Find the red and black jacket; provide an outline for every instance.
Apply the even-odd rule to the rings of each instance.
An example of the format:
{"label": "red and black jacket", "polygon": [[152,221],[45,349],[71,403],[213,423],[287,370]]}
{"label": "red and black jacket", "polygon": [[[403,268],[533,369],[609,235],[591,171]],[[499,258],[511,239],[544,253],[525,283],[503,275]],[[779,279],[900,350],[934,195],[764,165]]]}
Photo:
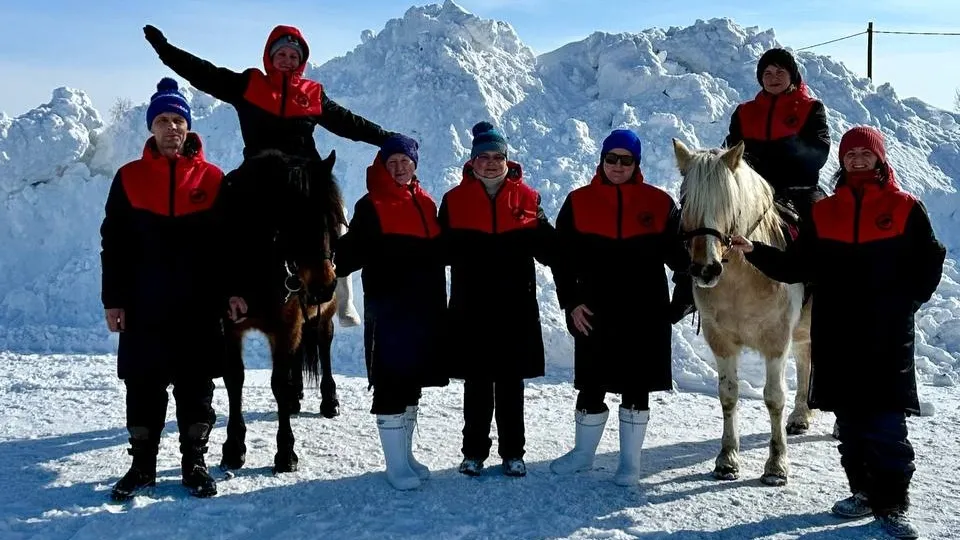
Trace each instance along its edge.
{"label": "red and black jacket", "polygon": [[590,183],[571,192],[562,206],[557,219],[559,251],[565,257],[560,271],[555,273],[558,298],[561,307],[568,311],[583,303],[594,311],[606,306],[637,312],[635,301],[639,300],[653,313],[656,305],[669,303],[669,292],[666,284],[664,263],[675,271],[687,271],[689,258],[679,236],[680,211],[677,205],[667,192],[645,182],[640,169],[629,182],[617,185],[605,180],[600,167]]}
{"label": "red and black jacket", "polygon": [[201,140],[196,134],[189,133],[182,156],[170,160],[159,153],[152,136],[145,145],[142,157],[121,167],[113,180],[105,207],[105,215],[101,226],[102,302],[105,308],[125,308],[130,329],[150,327],[156,328],[178,327],[197,320],[219,320],[230,287],[225,284],[226,267],[222,250],[224,230],[218,202],[223,172],[204,158]]}
{"label": "red and black jacket", "polygon": [[[225,68],[221,68],[165,42],[155,46],[162,62],[197,88],[233,106],[237,111],[246,158],[268,149],[276,149],[288,154],[306,157],[319,157],[314,138],[314,127],[319,125],[338,136],[378,146],[390,135],[381,127],[351,112],[328,98],[321,84],[303,77],[309,55],[309,47],[298,29],[290,26],[276,26],[270,34],[265,45],[263,59],[264,71],[253,68],[237,73]],[[296,36],[305,51],[299,67],[294,73],[286,74],[274,70],[269,55],[269,45],[284,35]]]}
{"label": "red and black jacket", "polygon": [[788,194],[791,189],[816,187],[819,181],[819,172],[827,160],[831,142],[824,104],[810,96],[804,82],[797,89],[773,96],[765,91],[759,92],[753,100],[740,104],[731,117],[729,132],[725,142],[729,149],[741,141],[745,143],[745,157],[752,168],[768,181],[778,194]]}
{"label": "red and black jacket", "polygon": [[508,162],[508,173],[494,196],[489,195],[482,181],[475,177],[470,162],[464,165],[461,183],[444,194],[439,213],[445,259],[451,268],[449,312],[450,344],[455,360],[450,376],[458,378],[481,377],[529,378],[544,375],[544,355],[537,290],[535,259],[553,268],[556,264],[556,244],[555,231],[543,212],[537,191],[525,184],[520,163]]}
{"label": "red and black jacket", "polygon": [[[672,387],[670,299],[664,264],[675,271],[686,271],[690,261],[679,235],[680,211],[668,193],[645,182],[639,167],[631,180],[617,186],[604,178],[601,165],[590,183],[571,192],[564,202],[557,219],[558,251],[564,255],[564,262],[554,274],[560,306],[568,313],[568,329],[575,338],[575,384],[577,388],[622,393],[667,390]],[[571,321],[570,311],[582,304],[593,313],[587,317],[593,328],[587,336],[580,333]]]}
{"label": "red and black jacket", "polygon": [[825,410],[858,409],[872,412],[883,411],[920,412],[914,376],[914,315],[920,305],[930,299],[940,281],[946,250],[936,238],[924,205],[914,196],[900,189],[890,170],[888,178],[864,180],[853,178],[837,188],[835,194],[816,203],[813,208],[814,234],[800,238],[784,252],[758,244],[746,259],[775,280],[792,283],[813,283],[811,340],[813,349],[814,378],[811,389],[811,406]]}
{"label": "red and black jacket", "polygon": [[418,303],[427,304],[427,298],[446,300],[446,278],[440,252],[440,230],[435,202],[415,178],[406,186],[395,182],[377,155],[373,163],[367,169],[367,193],[356,202],[348,232],[338,240],[336,250],[336,269],[338,277],[345,277],[362,268],[362,279],[365,298],[420,299]]}

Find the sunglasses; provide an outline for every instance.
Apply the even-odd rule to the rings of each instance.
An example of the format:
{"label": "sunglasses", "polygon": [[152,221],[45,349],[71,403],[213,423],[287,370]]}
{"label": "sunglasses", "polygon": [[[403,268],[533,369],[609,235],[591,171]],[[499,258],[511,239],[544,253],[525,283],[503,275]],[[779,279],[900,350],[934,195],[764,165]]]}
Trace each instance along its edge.
{"label": "sunglasses", "polygon": [[615,165],[619,162],[621,164],[625,166],[629,166],[633,165],[635,161],[633,155],[620,155],[613,153],[606,153],[603,158],[604,163],[611,165]]}

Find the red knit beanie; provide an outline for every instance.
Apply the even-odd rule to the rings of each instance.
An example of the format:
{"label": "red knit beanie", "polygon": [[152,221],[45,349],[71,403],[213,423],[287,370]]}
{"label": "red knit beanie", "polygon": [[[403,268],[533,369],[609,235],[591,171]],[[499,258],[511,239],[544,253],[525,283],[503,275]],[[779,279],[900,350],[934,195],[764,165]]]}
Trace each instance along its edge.
{"label": "red knit beanie", "polygon": [[843,162],[843,156],[850,150],[857,147],[862,147],[867,149],[874,153],[878,158],[879,162],[886,163],[886,159],[884,142],[884,138],[881,132],[874,128],[866,126],[856,126],[847,131],[842,137],[839,148],[839,155],[841,166]]}

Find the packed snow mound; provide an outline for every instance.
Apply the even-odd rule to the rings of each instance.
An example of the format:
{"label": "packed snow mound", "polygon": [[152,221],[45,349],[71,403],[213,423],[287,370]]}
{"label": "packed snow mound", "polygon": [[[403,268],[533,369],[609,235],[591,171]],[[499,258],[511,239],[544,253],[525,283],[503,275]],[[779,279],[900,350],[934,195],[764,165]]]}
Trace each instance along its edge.
{"label": "packed snow mound", "polygon": [[[701,20],[688,27],[615,34],[600,32],[536,57],[508,23],[479,18],[449,0],[440,5],[413,7],[379,31],[365,31],[357,48],[320,66],[308,66],[307,76],[323,82],[330,98],[386,128],[415,136],[421,144],[418,175],[436,199],[459,181],[463,163],[469,158],[472,125],[481,120],[492,121],[505,132],[510,144],[510,158],[522,162],[527,182],[541,193],[546,212],[553,220],[566,194],[589,181],[595,171],[602,139],[614,128],[636,129],[643,141],[642,165],[647,180],[675,194],[680,178],[674,162],[671,137],[699,146],[721,145],[734,107],[759,91],[754,68],[763,51],[779,45],[773,31],[742,27],[727,19]],[[0,191],[5,198],[0,230],[4,251],[0,274],[0,350],[98,352],[114,350],[115,340],[103,328],[99,298],[99,224],[109,182],[119,165],[139,156],[146,136],[145,105],[136,106],[107,128],[82,91],[55,89],[52,102],[15,119],[0,115]],[[954,254],[958,248],[957,184],[960,179],[960,116],[912,99],[900,99],[889,85],[877,87],[829,58],[802,51],[796,57],[812,93],[827,105],[834,146],[821,178],[827,188],[838,163],[836,151],[840,135],[853,124],[877,125],[887,136],[889,158],[904,188],[920,196],[929,209],[938,234]],[[950,258],[938,294],[918,315],[919,374],[924,381],[953,385],[960,369],[960,274]],[[207,157],[227,171],[240,164],[242,144],[234,108],[189,87],[185,92],[193,108],[194,130],[203,138]],[[689,321],[675,328],[675,378],[679,388],[714,391],[717,382],[712,355]],[[337,149],[336,172],[350,207],[365,191],[365,172],[377,148],[336,137],[319,128],[315,136],[322,154]],[[563,368],[572,365],[572,347],[548,269],[539,268],[539,291],[549,364]],[[362,369],[361,330],[350,329],[339,332],[336,342],[337,365]],[[758,396],[763,381],[761,364],[747,361],[741,371],[743,395]]]}

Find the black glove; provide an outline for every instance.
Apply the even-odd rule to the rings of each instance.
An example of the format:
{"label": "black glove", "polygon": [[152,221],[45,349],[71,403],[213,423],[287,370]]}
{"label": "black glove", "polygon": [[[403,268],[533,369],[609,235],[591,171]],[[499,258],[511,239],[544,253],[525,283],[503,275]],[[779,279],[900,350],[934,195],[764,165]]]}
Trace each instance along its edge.
{"label": "black glove", "polygon": [[156,49],[158,46],[166,44],[167,40],[161,31],[152,25],[146,25],[143,29],[146,40]]}

